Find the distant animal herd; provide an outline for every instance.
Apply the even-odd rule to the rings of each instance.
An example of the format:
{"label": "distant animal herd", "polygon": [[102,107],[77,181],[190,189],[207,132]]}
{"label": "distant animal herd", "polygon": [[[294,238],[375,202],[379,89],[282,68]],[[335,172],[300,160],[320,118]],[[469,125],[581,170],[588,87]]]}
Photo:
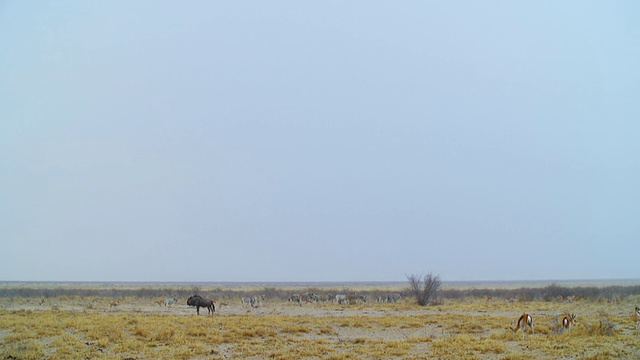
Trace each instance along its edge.
{"label": "distant animal herd", "polygon": [[[306,292],[301,294],[293,294],[288,297],[288,302],[301,306],[306,303],[323,302],[330,302],[338,304],[360,304],[367,303],[369,296],[355,293],[343,294],[337,294],[329,293],[321,295]],[[196,314],[199,315],[200,308],[207,308],[207,314],[214,315],[216,308],[214,300],[204,298],[200,295],[196,294],[187,299],[187,305],[196,308]],[[534,328],[534,323],[532,315],[524,313],[517,319],[515,327],[509,327],[514,334],[521,330],[523,341],[528,328],[532,334],[535,333]],[[248,306],[254,308],[260,307],[265,300],[265,295],[254,295],[252,296],[242,296],[240,299],[242,306]],[[559,321],[559,326],[562,331],[571,331],[572,327],[578,322],[576,313],[571,313],[566,315]],[[375,298],[376,303],[395,303],[402,298],[402,294],[398,293],[392,293],[390,294],[380,295]],[[176,295],[162,300],[156,301],[157,305],[168,307],[178,303],[178,299]],[[640,329],[640,306],[635,306],[634,312],[636,331]],[[115,300],[110,302],[110,308],[118,307],[119,301]],[[574,302],[574,297],[569,297],[561,300],[566,300],[569,302]],[[46,300],[42,299],[39,304],[44,304]],[[494,299],[488,296],[487,301],[491,301]]]}

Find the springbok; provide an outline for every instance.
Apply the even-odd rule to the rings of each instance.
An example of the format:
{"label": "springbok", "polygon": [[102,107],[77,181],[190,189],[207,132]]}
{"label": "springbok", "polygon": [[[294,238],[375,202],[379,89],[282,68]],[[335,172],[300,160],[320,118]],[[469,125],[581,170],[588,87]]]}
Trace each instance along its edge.
{"label": "springbok", "polygon": [[115,301],[111,301],[110,304],[110,308],[113,308],[118,306],[119,305],[119,301],[117,300],[113,300]]}
{"label": "springbok", "polygon": [[573,313],[572,313],[563,317],[561,324],[563,329],[566,331],[571,331],[573,324],[577,323],[577,319],[576,321],[577,316]]}
{"label": "springbok", "polygon": [[515,329],[511,327],[510,329],[513,331],[515,337],[515,335],[520,328],[522,332],[523,341],[525,338],[525,331],[527,326],[531,328],[532,334],[534,333],[534,328],[533,321],[531,315],[525,313],[525,314],[521,315],[517,322],[517,325]]}
{"label": "springbok", "polygon": [[640,324],[640,308],[639,306],[635,306],[635,317],[636,327],[636,331],[638,331],[638,328]]}

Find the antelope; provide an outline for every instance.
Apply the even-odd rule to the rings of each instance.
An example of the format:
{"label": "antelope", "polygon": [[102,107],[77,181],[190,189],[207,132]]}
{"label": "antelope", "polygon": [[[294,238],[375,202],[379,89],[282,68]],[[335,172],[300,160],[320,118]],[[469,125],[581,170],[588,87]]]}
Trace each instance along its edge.
{"label": "antelope", "polygon": [[567,296],[566,299],[567,302],[571,303],[575,302],[573,301],[576,300],[576,296],[575,295],[573,296]]}
{"label": "antelope", "polygon": [[640,307],[636,306],[635,307],[635,317],[636,327],[636,331],[638,331],[638,327],[640,324]]}
{"label": "antelope", "polygon": [[119,301],[117,300],[110,302],[110,308],[113,308],[118,306],[119,305]]}
{"label": "antelope", "polygon": [[566,330],[571,331],[571,329],[574,323],[577,323],[576,318],[578,317],[573,313],[572,313],[563,317],[561,324],[563,329],[566,331]]}
{"label": "antelope", "polygon": [[515,329],[514,328],[510,328],[513,332],[515,337],[515,335],[520,328],[522,332],[523,341],[525,338],[525,331],[527,326],[531,328],[532,334],[534,333],[534,328],[533,321],[531,315],[525,313],[525,314],[521,315],[517,322],[517,325]]}

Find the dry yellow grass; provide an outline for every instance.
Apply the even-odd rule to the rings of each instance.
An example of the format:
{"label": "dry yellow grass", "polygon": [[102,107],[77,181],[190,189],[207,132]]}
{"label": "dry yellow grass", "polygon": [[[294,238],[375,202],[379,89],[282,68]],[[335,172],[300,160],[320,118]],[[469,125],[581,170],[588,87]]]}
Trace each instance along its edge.
{"label": "dry yellow grass", "polygon": [[[640,358],[640,340],[631,311],[638,298],[630,298],[615,304],[599,302],[580,302],[572,303],[487,301],[483,299],[448,301],[439,306],[419,307],[406,300],[397,304],[372,304],[353,306],[333,304],[309,304],[302,307],[280,301],[270,301],[260,309],[245,309],[235,304],[212,316],[195,316],[194,311],[184,305],[169,309],[161,308],[146,299],[122,299],[118,309],[108,308],[109,299],[49,298],[50,303],[59,305],[32,309],[21,309],[11,304],[24,304],[24,298],[5,299],[0,312],[0,359],[64,359],[85,358],[108,359],[221,359],[225,358],[318,359],[551,359],[573,358],[596,359]],[[528,333],[524,341],[508,329],[523,311],[534,316],[535,334]],[[557,318],[568,311],[578,314],[579,321],[570,333],[557,328]],[[145,301],[151,303],[147,306],[139,304]]]}

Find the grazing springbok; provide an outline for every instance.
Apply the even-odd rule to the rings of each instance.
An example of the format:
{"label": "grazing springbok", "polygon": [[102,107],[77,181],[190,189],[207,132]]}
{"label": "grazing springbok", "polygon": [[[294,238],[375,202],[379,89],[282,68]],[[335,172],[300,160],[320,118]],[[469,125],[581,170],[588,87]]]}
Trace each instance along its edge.
{"label": "grazing springbok", "polygon": [[177,303],[178,300],[176,296],[175,295],[171,297],[166,299],[163,301],[164,305],[165,306],[169,306],[175,303]]}
{"label": "grazing springbok", "polygon": [[111,301],[110,304],[110,308],[113,308],[118,306],[119,305],[119,301],[117,300],[113,300],[115,301]]}
{"label": "grazing springbok", "polygon": [[187,301],[187,305],[191,306],[195,306],[197,311],[197,315],[199,315],[199,308],[202,307],[207,308],[208,312],[208,314],[212,314],[215,313],[215,306],[212,300],[205,299],[203,298],[199,295],[195,295],[190,297],[189,297]]}
{"label": "grazing springbok", "polygon": [[526,327],[530,327],[533,335],[534,331],[534,327],[533,322],[531,315],[525,313],[525,314],[521,315],[517,322],[517,325],[515,329],[511,327],[510,329],[513,331],[515,337],[515,335],[520,328],[522,332],[523,341],[525,338],[525,333]]}
{"label": "grazing springbok", "polygon": [[571,331],[573,325],[577,323],[577,319],[576,321],[577,316],[573,313],[572,313],[563,317],[561,324],[563,329],[566,331]]}

